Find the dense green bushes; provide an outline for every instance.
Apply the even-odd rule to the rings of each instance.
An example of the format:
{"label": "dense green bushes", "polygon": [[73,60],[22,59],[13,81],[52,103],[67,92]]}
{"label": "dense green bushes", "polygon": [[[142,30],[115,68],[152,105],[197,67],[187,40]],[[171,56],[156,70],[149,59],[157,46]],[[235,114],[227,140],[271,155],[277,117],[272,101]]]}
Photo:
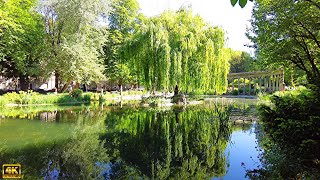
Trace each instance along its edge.
{"label": "dense green bushes", "polygon": [[90,100],[89,98],[84,95],[80,94],[74,95],[74,97],[68,94],[69,93],[58,94],[54,94],[42,95],[38,93],[31,91],[26,92],[22,91],[18,93],[15,92],[9,93],[4,94],[6,95],[0,96],[0,106],[4,106],[8,104],[18,104],[22,105],[31,104],[53,104],[68,103],[72,103],[89,102]]}
{"label": "dense green bushes", "polygon": [[[17,104],[21,105],[32,104],[71,104],[75,103],[98,102],[103,102],[109,100],[111,100],[120,99],[120,95],[119,93],[115,93],[105,92],[103,94],[99,93],[87,92],[89,93],[83,93],[83,91],[79,89],[75,89],[69,94],[70,93],[54,94],[50,94],[44,95],[31,91],[24,92],[24,91],[8,93],[4,94],[5,95],[0,96],[0,107],[4,107],[8,104]],[[127,91],[123,92],[123,96],[141,95],[145,93],[142,91]]]}
{"label": "dense green bushes", "polygon": [[[247,87],[245,92],[247,92],[244,94],[249,95],[249,91],[250,93],[250,95],[256,95],[260,93],[261,92],[260,89],[253,89],[253,88],[249,90],[249,88]],[[244,93],[244,89],[242,88],[238,90],[238,88],[234,88],[234,90],[229,93],[232,95],[243,95]]]}
{"label": "dense green bushes", "polygon": [[218,93],[213,89],[209,90],[194,90],[190,92],[187,92],[187,94],[192,96],[195,95],[217,95]]}
{"label": "dense green bushes", "polygon": [[75,89],[71,92],[71,96],[76,99],[81,99],[82,97],[83,91],[80,89]]}
{"label": "dense green bushes", "polygon": [[[305,88],[301,88],[294,91],[285,92],[285,93],[280,92],[273,95],[269,96],[269,100],[271,101],[272,105],[267,105],[263,104],[258,107],[258,109],[261,115],[261,118],[264,123],[265,128],[270,135],[279,143],[285,146],[291,147],[298,144],[299,148],[295,150],[301,150],[301,152],[305,152],[308,150],[313,150],[315,144],[320,153],[319,135],[320,121],[320,106],[319,97],[316,97],[312,91]],[[306,148],[310,146],[310,148]]]}
{"label": "dense green bushes", "polygon": [[2,96],[0,96],[0,107],[4,107],[8,102],[7,103],[7,99]]}
{"label": "dense green bushes", "polygon": [[[264,130],[269,139],[271,144],[270,147],[277,147],[277,154],[281,154],[283,161],[290,159],[292,161],[288,161],[285,163],[292,162],[292,164],[287,164],[288,167],[291,166],[295,168],[288,168],[286,172],[280,176],[288,177],[309,176],[320,173],[320,165],[319,161],[320,157],[320,105],[319,96],[310,90],[303,87],[293,91],[279,92],[263,98],[269,102],[258,106],[258,110],[260,114]],[[281,162],[276,163],[281,165]]]}
{"label": "dense green bushes", "polygon": [[148,104],[152,106],[157,106],[168,102],[165,98],[164,96],[151,96],[147,97],[143,97],[141,101],[141,104]]}

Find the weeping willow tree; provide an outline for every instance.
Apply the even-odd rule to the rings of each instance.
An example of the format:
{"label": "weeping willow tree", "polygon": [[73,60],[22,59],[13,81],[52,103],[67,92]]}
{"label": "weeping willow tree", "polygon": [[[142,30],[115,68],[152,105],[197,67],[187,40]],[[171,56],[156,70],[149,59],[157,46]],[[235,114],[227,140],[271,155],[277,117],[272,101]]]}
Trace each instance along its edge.
{"label": "weeping willow tree", "polygon": [[230,58],[229,54],[224,46],[225,39],[223,29],[216,27],[212,27],[205,23],[200,16],[193,16],[191,11],[183,9],[177,12],[167,11],[159,16],[150,18],[146,20],[139,30],[127,44],[124,51],[128,62],[133,71],[141,82],[149,90],[172,90],[177,84],[180,90],[187,92],[194,91],[212,91],[220,94],[226,91],[227,85],[227,75],[229,70],[229,66],[228,62]]}

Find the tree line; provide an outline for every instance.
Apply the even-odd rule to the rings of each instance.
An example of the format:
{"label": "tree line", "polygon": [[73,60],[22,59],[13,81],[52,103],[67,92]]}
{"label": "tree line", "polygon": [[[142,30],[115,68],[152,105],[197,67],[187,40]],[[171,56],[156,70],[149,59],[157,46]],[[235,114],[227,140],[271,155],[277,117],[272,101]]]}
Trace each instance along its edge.
{"label": "tree line", "polygon": [[248,36],[253,43],[252,46],[256,49],[257,63],[266,68],[270,68],[283,67],[286,71],[287,74],[293,74],[295,80],[304,76],[305,81],[305,85],[316,87],[320,87],[320,36],[320,2],[317,0],[283,0],[279,1],[265,0],[255,0],[251,22],[252,27],[248,32]]}
{"label": "tree line", "polygon": [[84,0],[69,1],[57,0],[42,0],[38,1],[34,0],[10,0],[6,1],[0,1],[0,12],[1,16],[0,33],[0,52],[1,74],[7,77],[19,77],[21,89],[26,90],[31,77],[42,77],[47,78],[54,72],[57,78],[56,87],[60,89],[59,82],[69,82],[73,80],[80,82],[87,82],[103,78],[103,64],[100,63],[101,50],[106,40],[106,30],[98,24],[97,18],[104,15],[108,10],[108,2],[93,0],[88,1]]}
{"label": "tree line", "polygon": [[8,78],[19,77],[21,90],[27,90],[31,78],[41,78],[45,79],[54,74],[56,78],[55,87],[62,92],[73,81],[83,84],[89,84],[93,81],[108,80],[119,86],[125,84],[142,85],[149,90],[172,90],[177,85],[181,91],[188,92],[198,90],[204,91],[213,90],[218,94],[225,93],[227,86],[227,75],[230,67],[229,62],[234,52],[225,46],[225,31],[221,28],[212,26],[207,23],[199,16],[193,14],[191,9],[182,8],[177,11],[166,11],[155,17],[145,17],[139,10],[139,5],[136,0],[77,0],[73,1],[55,0],[1,0],[0,5],[0,61],[1,75]]}

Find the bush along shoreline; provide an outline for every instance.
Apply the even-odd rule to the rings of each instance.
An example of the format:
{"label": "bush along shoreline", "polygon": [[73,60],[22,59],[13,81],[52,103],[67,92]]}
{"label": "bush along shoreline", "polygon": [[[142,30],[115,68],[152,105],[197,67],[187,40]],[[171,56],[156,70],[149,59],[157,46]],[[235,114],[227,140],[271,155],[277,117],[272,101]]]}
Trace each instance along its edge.
{"label": "bush along shoreline", "polygon": [[26,91],[19,91],[18,93],[14,92],[4,94],[4,95],[0,96],[0,107],[13,106],[35,105],[61,104],[73,104],[86,103],[90,103],[90,101],[99,101],[99,95],[94,96],[94,94],[92,93],[83,93],[82,90],[76,89],[70,93],[54,94],[55,93],[45,95],[37,93],[37,92],[30,91],[24,92]]}
{"label": "bush along shoreline", "polygon": [[[13,106],[41,105],[46,105],[63,104],[67,105],[78,104],[84,104],[92,102],[98,102],[102,103],[103,102],[117,100],[121,98],[121,94],[117,93],[103,92],[105,93],[84,92],[80,89],[76,89],[68,93],[61,93],[57,94],[53,93],[45,94],[41,94],[30,90],[28,91],[10,92],[0,96],[0,107]],[[122,94],[124,96],[141,96],[146,93],[142,91],[127,91]]]}
{"label": "bush along shoreline", "polygon": [[299,89],[291,91],[282,92],[278,92],[272,95],[263,96],[263,98],[266,103],[259,104],[257,108],[261,119],[265,136],[262,141],[264,148],[263,156],[264,168],[257,170],[249,171],[249,177],[270,178],[290,178],[297,179],[311,178],[320,179],[320,100],[319,93],[301,86]]}

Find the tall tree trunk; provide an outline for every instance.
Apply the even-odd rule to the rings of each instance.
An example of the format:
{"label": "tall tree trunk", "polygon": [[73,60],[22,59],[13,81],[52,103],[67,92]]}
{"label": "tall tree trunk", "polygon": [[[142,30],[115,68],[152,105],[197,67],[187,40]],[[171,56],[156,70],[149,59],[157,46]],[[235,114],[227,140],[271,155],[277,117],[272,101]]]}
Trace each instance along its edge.
{"label": "tall tree trunk", "polygon": [[316,94],[318,99],[320,99],[320,77],[318,77],[314,74],[315,75],[313,75],[308,76],[307,74],[307,80],[309,84],[306,86],[309,88]]}
{"label": "tall tree trunk", "polygon": [[76,84],[74,88],[75,89],[79,89],[80,85],[79,82],[76,82]]}
{"label": "tall tree trunk", "polygon": [[61,93],[63,93],[67,88],[70,84],[71,82],[71,80],[68,80],[68,81],[63,87],[60,92]]}
{"label": "tall tree trunk", "polygon": [[29,78],[25,76],[20,76],[19,79],[20,86],[20,90],[25,91],[29,89]]}
{"label": "tall tree trunk", "polygon": [[57,71],[56,69],[55,74],[55,87],[58,92],[59,90],[59,80],[60,76],[58,72]]}
{"label": "tall tree trunk", "polygon": [[87,92],[87,85],[85,84],[83,84],[84,91]]}
{"label": "tall tree trunk", "polygon": [[123,88],[122,84],[119,85],[120,89],[120,96],[122,100],[122,94]]}
{"label": "tall tree trunk", "polygon": [[174,96],[177,96],[179,93],[179,89],[178,85],[176,85],[174,91]]}

